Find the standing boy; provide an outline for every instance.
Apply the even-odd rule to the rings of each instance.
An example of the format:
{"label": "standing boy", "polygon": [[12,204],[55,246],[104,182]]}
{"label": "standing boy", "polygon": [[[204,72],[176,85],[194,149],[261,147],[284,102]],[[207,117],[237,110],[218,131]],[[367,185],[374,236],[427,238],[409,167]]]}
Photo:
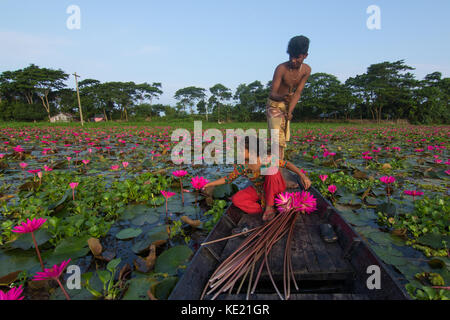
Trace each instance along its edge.
{"label": "standing boy", "polygon": [[303,62],[308,55],[309,43],[309,39],[304,36],[295,36],[289,42],[287,52],[289,55],[289,61],[281,63],[275,70],[270,95],[267,104],[267,116],[269,129],[278,129],[279,133],[280,159],[284,159],[284,150],[286,146],[286,142],[290,140],[290,123],[293,111],[301,96],[302,91],[308,78],[311,73],[311,67]]}

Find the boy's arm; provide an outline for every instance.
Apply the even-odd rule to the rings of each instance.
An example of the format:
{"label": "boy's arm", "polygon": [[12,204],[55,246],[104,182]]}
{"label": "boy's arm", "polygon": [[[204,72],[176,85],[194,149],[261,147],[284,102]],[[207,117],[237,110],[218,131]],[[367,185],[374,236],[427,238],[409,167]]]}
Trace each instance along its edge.
{"label": "boy's arm", "polygon": [[295,92],[290,101],[289,106],[288,113],[291,117],[293,112],[293,111],[299,100],[300,100],[301,94],[308,79],[311,73],[311,68],[307,65],[305,64],[306,68],[307,66],[306,72],[299,84]]}

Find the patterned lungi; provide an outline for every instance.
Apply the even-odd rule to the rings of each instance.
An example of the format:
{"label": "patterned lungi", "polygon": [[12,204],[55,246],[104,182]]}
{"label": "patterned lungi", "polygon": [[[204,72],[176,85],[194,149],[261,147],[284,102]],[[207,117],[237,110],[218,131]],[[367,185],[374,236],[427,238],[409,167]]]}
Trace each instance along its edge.
{"label": "patterned lungi", "polygon": [[285,119],[288,112],[286,103],[282,101],[275,101],[269,98],[266,107],[266,111],[269,131],[271,129],[279,129],[279,143],[280,147],[286,147],[286,142],[290,141],[290,121]]}

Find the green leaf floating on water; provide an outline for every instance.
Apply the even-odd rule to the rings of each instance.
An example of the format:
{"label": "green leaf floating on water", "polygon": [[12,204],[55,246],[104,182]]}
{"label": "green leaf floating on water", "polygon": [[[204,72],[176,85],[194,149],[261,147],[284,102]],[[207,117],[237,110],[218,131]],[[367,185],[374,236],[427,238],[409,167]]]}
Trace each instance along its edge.
{"label": "green leaf floating on water", "polygon": [[52,266],[55,264],[59,263],[63,260],[71,259],[71,263],[75,263],[75,260],[86,255],[90,252],[87,241],[91,236],[86,235],[79,238],[76,237],[72,238],[68,238],[61,241],[53,251],[48,251],[43,254],[43,259],[45,264]]}
{"label": "green leaf floating on water", "polygon": [[449,246],[450,244],[450,236],[448,235],[443,235],[435,233],[428,233],[418,238],[417,241],[421,244],[429,246],[433,248],[434,249],[442,249]]}
{"label": "green leaf floating on water", "polygon": [[391,217],[396,215],[397,209],[394,203],[390,202],[383,202],[376,207],[376,212],[381,212],[386,214]]}
{"label": "green leaf floating on water", "polygon": [[[19,236],[17,240],[16,240],[10,244],[10,247],[15,248],[19,248],[23,250],[27,250],[31,248],[34,248],[34,244],[32,238],[31,233],[26,233],[28,234],[23,234]],[[51,236],[45,229],[40,229],[34,233],[38,246],[40,246],[50,240]]]}
{"label": "green leaf floating on water", "polygon": [[158,213],[154,211],[146,211],[148,212],[141,213],[138,215],[131,221],[134,225],[141,226],[147,223],[148,224],[152,224],[158,222],[160,217]]}
{"label": "green leaf floating on water", "polygon": [[237,192],[238,188],[235,184],[223,184],[225,185],[220,185],[215,187],[213,191],[213,198],[218,199],[222,199],[228,197],[230,197],[233,193]]}
{"label": "green leaf floating on water", "polygon": [[149,298],[147,292],[153,284],[157,284],[158,280],[154,278],[146,276],[144,277],[138,277],[140,276],[128,280],[129,286],[126,292],[123,297],[123,300],[148,300]]}
{"label": "green leaf floating on water", "polygon": [[31,251],[16,250],[4,251],[0,250],[0,277],[2,277],[19,270],[31,272],[31,270],[36,271],[41,271],[39,261],[36,255],[36,252]]}
{"label": "green leaf floating on water", "polygon": [[183,245],[173,247],[168,250],[163,252],[157,259],[155,267],[155,272],[160,273],[167,273],[171,275],[176,274],[178,267],[186,263],[192,254],[192,250],[187,246]]}
{"label": "green leaf floating on water", "polygon": [[139,204],[135,205],[130,205],[125,208],[120,218],[120,220],[131,220],[139,216],[154,213],[154,208],[142,204]]}
{"label": "green leaf floating on water", "polygon": [[167,240],[168,238],[168,234],[166,230],[166,226],[164,225],[158,225],[150,230],[145,237],[145,238],[135,243],[132,248],[133,252],[137,253],[138,254],[147,249],[150,245],[152,243],[158,240]]}
{"label": "green leaf floating on water", "polygon": [[376,246],[372,246],[372,248],[378,256],[380,258],[387,264],[395,265],[396,266],[407,265],[409,262],[403,255],[401,252],[391,247],[392,246],[374,245]]}
{"label": "green leaf floating on water", "polygon": [[157,299],[162,299],[166,300],[169,296],[176,284],[178,280],[178,278],[176,277],[169,277],[156,284],[154,290],[154,294]]}
{"label": "green leaf floating on water", "polygon": [[116,234],[116,238],[122,240],[126,239],[130,239],[136,237],[142,233],[142,229],[127,228],[122,230]]}

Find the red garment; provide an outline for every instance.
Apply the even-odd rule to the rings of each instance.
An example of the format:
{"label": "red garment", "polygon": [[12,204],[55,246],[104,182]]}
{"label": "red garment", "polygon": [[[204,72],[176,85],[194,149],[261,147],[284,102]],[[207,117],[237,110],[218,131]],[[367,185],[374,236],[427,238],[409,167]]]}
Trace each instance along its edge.
{"label": "red garment", "polygon": [[[239,191],[231,197],[232,203],[243,211],[249,214],[259,214],[263,212],[263,209],[257,201],[261,199],[256,190],[252,185],[248,187]],[[264,185],[263,185],[265,197],[265,204],[268,206],[274,206],[274,199],[277,194],[285,191],[286,185],[280,169],[276,174],[270,175],[265,176]]]}

